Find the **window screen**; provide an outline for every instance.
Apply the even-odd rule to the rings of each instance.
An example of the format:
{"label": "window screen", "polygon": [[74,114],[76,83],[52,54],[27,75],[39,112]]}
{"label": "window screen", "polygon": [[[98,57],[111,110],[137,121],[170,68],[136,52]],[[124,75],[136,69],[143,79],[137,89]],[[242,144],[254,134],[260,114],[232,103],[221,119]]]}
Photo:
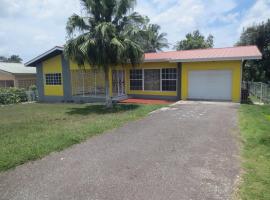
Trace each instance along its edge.
{"label": "window screen", "polygon": [[160,69],[145,69],[144,72],[144,90],[159,91],[160,89]]}

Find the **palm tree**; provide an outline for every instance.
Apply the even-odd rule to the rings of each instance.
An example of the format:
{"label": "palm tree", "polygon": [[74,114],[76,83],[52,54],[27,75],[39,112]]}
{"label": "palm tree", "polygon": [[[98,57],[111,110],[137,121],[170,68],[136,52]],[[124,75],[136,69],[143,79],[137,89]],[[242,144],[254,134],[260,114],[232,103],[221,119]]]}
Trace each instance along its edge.
{"label": "palm tree", "polygon": [[160,51],[164,48],[168,48],[169,47],[168,42],[166,38],[167,34],[165,33],[159,33],[159,32],[161,28],[159,25],[155,24],[149,24],[145,26],[144,39],[143,45],[144,43],[144,48],[145,52],[155,52]]}
{"label": "palm tree", "polygon": [[64,49],[65,54],[68,58],[77,62],[79,66],[84,66],[85,63],[89,63],[91,66],[103,68],[105,75],[106,106],[110,107],[112,105],[109,93],[109,68],[117,65],[130,63],[134,66],[138,64],[142,61],[144,52],[139,43],[142,33],[142,29],[146,19],[137,13],[132,11],[137,0],[80,0],[85,12],[85,16],[80,16],[74,13],[68,20],[66,28],[68,36],[68,40]]}

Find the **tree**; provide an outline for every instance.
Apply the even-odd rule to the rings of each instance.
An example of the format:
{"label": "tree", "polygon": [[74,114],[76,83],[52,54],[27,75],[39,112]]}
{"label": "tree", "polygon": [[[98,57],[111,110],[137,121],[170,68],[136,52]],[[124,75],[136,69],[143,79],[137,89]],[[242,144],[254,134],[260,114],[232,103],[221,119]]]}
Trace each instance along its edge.
{"label": "tree", "polygon": [[10,57],[0,56],[0,62],[4,62],[15,63],[21,63],[22,61],[22,59],[18,56],[20,55],[11,55]]}
{"label": "tree", "polygon": [[210,34],[207,38],[207,39],[198,31],[200,30],[196,30],[192,33],[190,33],[186,34],[186,38],[184,40],[178,41],[174,48],[178,50],[183,50],[198,49],[213,48],[214,43],[213,41],[214,37]]}
{"label": "tree", "polygon": [[145,30],[143,39],[142,44],[143,44],[143,48],[146,53],[151,52],[155,52],[160,51],[164,48],[169,48],[168,41],[166,38],[167,34],[165,33],[159,33],[161,28],[159,25],[155,24],[146,24],[144,30]]}
{"label": "tree", "polygon": [[22,59],[18,56],[20,55],[11,55],[9,59],[8,57],[8,62],[21,63],[22,61]]}
{"label": "tree", "polygon": [[254,60],[245,62],[244,68],[243,79],[249,81],[255,81],[270,82],[270,27],[270,19],[268,19],[267,22],[253,25],[244,29],[240,37],[240,39],[237,43],[236,46],[256,45],[262,53],[263,57],[262,60]]}
{"label": "tree", "polygon": [[0,56],[0,62],[6,62],[7,60],[8,59],[4,56]]}
{"label": "tree", "polygon": [[142,61],[144,52],[140,45],[140,43],[143,31],[142,29],[146,19],[137,13],[135,12],[131,12],[137,0],[80,0],[83,7],[86,13],[85,16],[80,16],[74,13],[68,20],[66,28],[68,36],[68,40],[64,49],[65,55],[69,58],[77,62],[79,66],[83,66],[85,63],[89,63],[91,66],[103,68],[105,75],[106,106],[111,107],[111,99],[109,93],[109,67],[115,66],[121,64],[123,65],[129,63],[134,66],[138,64]]}

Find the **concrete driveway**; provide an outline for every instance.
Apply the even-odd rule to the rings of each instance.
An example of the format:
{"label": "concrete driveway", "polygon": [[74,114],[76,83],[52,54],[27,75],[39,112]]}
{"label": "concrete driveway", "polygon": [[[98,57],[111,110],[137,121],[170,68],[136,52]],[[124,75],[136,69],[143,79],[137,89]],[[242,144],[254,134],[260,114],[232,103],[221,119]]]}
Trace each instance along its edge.
{"label": "concrete driveway", "polygon": [[45,199],[61,199],[66,200],[70,199],[109,200],[149,200],[222,199],[230,199],[232,194],[235,181],[239,172],[238,150],[235,137],[237,130],[237,104],[227,103],[184,102],[165,110],[158,111],[139,121],[129,123],[122,127],[102,135],[91,138],[85,142],[58,153],[54,153],[40,160],[22,165],[13,170],[0,174],[0,199],[24,199],[28,200]]}

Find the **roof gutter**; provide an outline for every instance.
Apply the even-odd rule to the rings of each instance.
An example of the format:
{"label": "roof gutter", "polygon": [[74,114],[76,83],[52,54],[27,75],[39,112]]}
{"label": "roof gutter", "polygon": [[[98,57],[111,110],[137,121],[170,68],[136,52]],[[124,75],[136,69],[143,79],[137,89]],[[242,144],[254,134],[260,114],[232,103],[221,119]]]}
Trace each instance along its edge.
{"label": "roof gutter", "polygon": [[170,62],[170,59],[145,59],[144,62],[145,63],[158,62]]}
{"label": "roof gutter", "polygon": [[216,61],[228,61],[241,60],[239,61],[246,60],[257,60],[262,59],[262,56],[252,56],[248,57],[235,57],[219,58],[206,58],[190,59],[172,59],[168,61],[172,63],[183,62],[199,62]]}

